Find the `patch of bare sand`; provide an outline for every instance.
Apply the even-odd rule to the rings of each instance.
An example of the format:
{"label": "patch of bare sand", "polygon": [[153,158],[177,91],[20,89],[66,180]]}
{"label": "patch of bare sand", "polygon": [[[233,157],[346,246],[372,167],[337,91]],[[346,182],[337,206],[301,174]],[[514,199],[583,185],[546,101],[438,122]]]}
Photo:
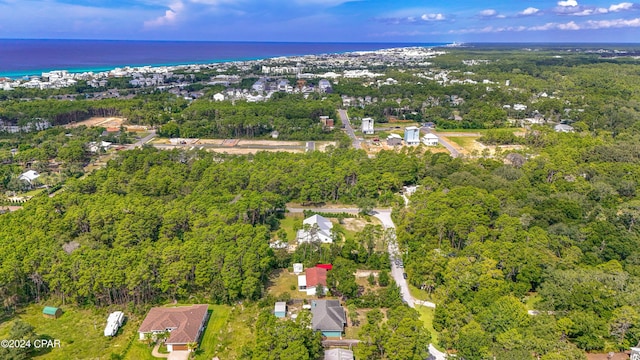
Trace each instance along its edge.
{"label": "patch of bare sand", "polygon": [[246,148],[240,148],[231,147],[227,148],[205,148],[205,150],[214,152],[241,155],[250,154],[254,154],[260,151],[277,152],[304,153],[304,149],[292,149],[270,148],[262,148],[258,149]]}
{"label": "patch of bare sand", "polygon": [[97,127],[114,128],[118,128],[127,120],[122,117],[92,117],[88,119],[80,122],[65,125],[65,128],[73,128],[78,127],[83,125],[89,127]]}
{"label": "patch of bare sand", "polygon": [[268,146],[272,147],[285,146],[304,146],[305,144],[304,142],[296,141],[288,141],[266,140],[240,140],[237,146]]}

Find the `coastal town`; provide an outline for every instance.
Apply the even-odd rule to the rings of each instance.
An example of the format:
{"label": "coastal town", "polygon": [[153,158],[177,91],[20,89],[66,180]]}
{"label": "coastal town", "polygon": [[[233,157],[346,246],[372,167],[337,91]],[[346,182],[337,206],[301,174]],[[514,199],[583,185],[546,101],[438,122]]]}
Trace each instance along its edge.
{"label": "coastal town", "polygon": [[637,99],[639,79],[632,49],[521,47],[498,49],[457,45],[452,47],[416,47],[171,66],[126,66],[98,72],[50,71],[20,78],[0,78],[0,255],[0,339],[51,340],[50,348],[0,348],[0,357],[148,359],[450,359],[624,359],[639,352],[638,277],[638,206]]}

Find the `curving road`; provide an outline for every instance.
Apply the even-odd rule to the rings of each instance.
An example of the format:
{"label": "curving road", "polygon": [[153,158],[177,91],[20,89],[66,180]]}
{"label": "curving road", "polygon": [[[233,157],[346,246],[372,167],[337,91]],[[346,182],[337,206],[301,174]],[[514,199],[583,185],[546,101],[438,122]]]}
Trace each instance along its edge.
{"label": "curving road", "polygon": [[420,129],[423,134],[431,133],[437,136],[438,138],[439,144],[443,145],[450,153],[451,157],[455,158],[460,156],[460,155],[459,151],[455,149],[455,147],[441,136],[436,133],[432,132],[430,128],[425,127],[421,127]]}
{"label": "curving road", "polygon": [[341,109],[337,109],[338,113],[341,120],[349,137],[351,138],[353,143],[353,147],[356,149],[361,149],[361,145],[360,141],[356,136],[353,128],[352,127],[346,111],[347,110]]}
{"label": "curving road", "polygon": [[[435,308],[435,304],[431,302],[415,300],[410,293],[407,282],[403,275],[404,269],[395,264],[395,259],[401,259],[401,257],[396,239],[395,231],[393,231],[389,242],[388,240],[388,250],[391,262],[391,274],[396,283],[400,287],[402,297],[405,303],[413,309],[417,302],[424,306]],[[360,209],[354,208],[330,208],[298,207],[286,207],[291,213],[299,213],[305,210],[311,210],[319,212],[333,212],[358,213]],[[396,228],[391,218],[391,209],[375,209],[370,213],[382,222],[384,230]],[[431,344],[429,344],[429,351],[432,356],[431,359],[440,360],[446,360],[446,354],[438,350]]]}

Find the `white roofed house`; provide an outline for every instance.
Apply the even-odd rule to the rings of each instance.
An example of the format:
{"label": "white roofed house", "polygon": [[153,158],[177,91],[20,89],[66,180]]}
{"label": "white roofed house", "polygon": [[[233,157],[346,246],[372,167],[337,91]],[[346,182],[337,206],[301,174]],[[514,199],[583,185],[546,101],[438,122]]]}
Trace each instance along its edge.
{"label": "white roofed house", "polygon": [[368,117],[362,119],[362,132],[365,134],[373,134],[374,132],[374,119]]}
{"label": "white roofed house", "polygon": [[33,185],[33,183],[36,179],[40,177],[39,173],[33,170],[29,170],[19,175],[18,180],[27,182],[29,185]]}
{"label": "white roofed house", "polygon": [[439,142],[439,141],[438,137],[435,134],[429,133],[422,138],[423,143],[428,146],[437,146]]}
{"label": "white roofed house", "polygon": [[298,230],[296,238],[299,243],[318,241],[322,243],[333,243],[333,235],[332,231],[333,225],[331,221],[319,215],[313,215],[303,221],[303,229]]}

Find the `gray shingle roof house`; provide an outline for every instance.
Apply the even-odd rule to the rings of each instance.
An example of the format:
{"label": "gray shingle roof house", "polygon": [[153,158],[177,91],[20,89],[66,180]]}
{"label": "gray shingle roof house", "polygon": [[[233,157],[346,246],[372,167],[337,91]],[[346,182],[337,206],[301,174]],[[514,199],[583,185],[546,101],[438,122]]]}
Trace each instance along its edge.
{"label": "gray shingle roof house", "polygon": [[312,328],[322,332],[323,336],[330,337],[341,337],[346,321],[345,312],[338,300],[314,300],[311,302],[312,322]]}
{"label": "gray shingle roof house", "polygon": [[353,351],[348,350],[344,349],[329,349],[331,350],[326,350],[324,353],[324,360],[354,360],[354,355]]}

